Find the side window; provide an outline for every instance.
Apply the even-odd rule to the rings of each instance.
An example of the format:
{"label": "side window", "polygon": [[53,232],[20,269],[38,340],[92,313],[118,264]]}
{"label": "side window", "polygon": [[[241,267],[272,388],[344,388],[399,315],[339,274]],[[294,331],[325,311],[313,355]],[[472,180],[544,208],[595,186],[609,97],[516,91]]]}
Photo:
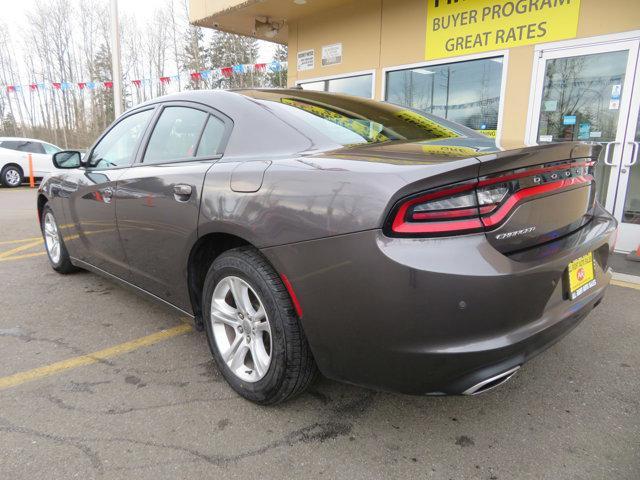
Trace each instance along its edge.
{"label": "side window", "polygon": [[50,144],[44,143],[42,145],[46,154],[49,154],[52,155],[62,150],[57,147]]}
{"label": "side window", "polygon": [[42,143],[38,142],[26,142],[20,149],[23,151],[30,153],[44,154],[45,152]]}
{"label": "side window", "polygon": [[138,142],[143,133],[148,122],[152,115],[153,110],[147,110],[129,116],[122,120],[111,129],[94,148],[87,164],[91,167],[104,168],[129,165],[132,162]]}
{"label": "side window", "polygon": [[158,163],[171,160],[193,157],[195,153],[196,144],[207,116],[206,112],[186,107],[165,107],[153,130],[144,156],[143,163]]}
{"label": "side window", "polygon": [[225,131],[225,123],[216,117],[210,116],[208,120],[197,150],[197,156],[212,156],[220,153],[220,146],[224,137]]}
{"label": "side window", "polygon": [[19,151],[19,145],[20,145],[25,142],[13,141],[3,141],[1,145],[2,147],[7,149]]}

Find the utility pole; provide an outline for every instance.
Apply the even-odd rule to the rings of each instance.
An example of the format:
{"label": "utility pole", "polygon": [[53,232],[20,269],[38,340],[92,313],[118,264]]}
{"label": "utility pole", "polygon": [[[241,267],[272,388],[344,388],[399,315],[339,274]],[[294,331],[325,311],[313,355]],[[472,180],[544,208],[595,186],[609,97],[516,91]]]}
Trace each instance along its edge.
{"label": "utility pole", "polygon": [[114,112],[115,118],[119,117],[122,113],[123,109],[122,92],[122,77],[120,56],[120,39],[119,32],[118,9],[118,4],[117,0],[111,0],[111,45],[112,67],[112,74],[114,101]]}

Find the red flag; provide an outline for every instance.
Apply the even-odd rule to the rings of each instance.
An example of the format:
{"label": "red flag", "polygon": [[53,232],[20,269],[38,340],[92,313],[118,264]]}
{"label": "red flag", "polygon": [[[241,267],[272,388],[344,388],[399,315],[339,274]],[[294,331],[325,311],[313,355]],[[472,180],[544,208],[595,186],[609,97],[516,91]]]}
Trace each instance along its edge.
{"label": "red flag", "polygon": [[141,85],[141,80],[137,79],[138,80],[132,80],[132,82],[138,89]]}
{"label": "red flag", "polygon": [[60,89],[61,87],[61,83],[59,82],[52,82],[52,87],[53,85],[54,89]]}
{"label": "red flag", "polygon": [[256,72],[262,72],[266,71],[266,63],[259,63],[254,65],[254,68]]}
{"label": "red flag", "polygon": [[201,73],[199,72],[194,72],[190,74],[192,80],[196,81],[201,79]]}
{"label": "red flag", "polygon": [[11,85],[6,86],[7,92],[15,92],[15,86]]}
{"label": "red flag", "polygon": [[82,90],[85,88],[86,84],[85,82],[78,82],[77,84],[79,89]]}
{"label": "red flag", "polygon": [[34,91],[38,89],[38,88],[37,84],[33,83],[35,84],[30,84],[29,87],[31,91]]}
{"label": "red flag", "polygon": [[170,77],[166,77],[160,77],[159,79],[162,84],[166,84],[170,83]]}
{"label": "red flag", "polygon": [[221,69],[221,72],[224,77],[229,78],[233,75],[233,68],[231,67],[226,67]]}
{"label": "red flag", "polygon": [[111,81],[104,81],[103,84],[105,88],[112,88],[113,86],[113,82]]}

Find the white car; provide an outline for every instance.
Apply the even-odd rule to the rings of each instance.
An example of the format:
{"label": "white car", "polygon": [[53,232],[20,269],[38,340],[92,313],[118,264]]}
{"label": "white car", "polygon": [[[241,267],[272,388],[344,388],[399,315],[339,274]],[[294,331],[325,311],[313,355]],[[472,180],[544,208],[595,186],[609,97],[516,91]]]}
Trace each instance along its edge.
{"label": "white car", "polygon": [[49,143],[39,140],[27,138],[9,137],[0,137],[0,183],[7,187],[18,187],[29,174],[29,168],[28,153],[32,154],[34,177],[41,178],[55,170],[52,160],[52,155],[62,149]]}

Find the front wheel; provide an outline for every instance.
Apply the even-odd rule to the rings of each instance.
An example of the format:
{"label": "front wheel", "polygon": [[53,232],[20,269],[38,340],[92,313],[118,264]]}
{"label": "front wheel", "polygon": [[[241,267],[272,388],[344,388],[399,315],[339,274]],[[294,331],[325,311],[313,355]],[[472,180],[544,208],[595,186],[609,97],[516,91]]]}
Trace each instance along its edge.
{"label": "front wheel", "polygon": [[317,368],[298,318],[293,307],[288,293],[279,276],[259,252],[249,247],[242,247],[225,252],[214,261],[206,277],[203,295],[203,310],[205,327],[210,348],[220,371],[232,388],[244,398],[263,405],[280,403],[304,391],[316,376]]}
{"label": "front wheel", "polygon": [[63,274],[70,273],[77,270],[72,264],[63,239],[62,235],[59,230],[58,225],[53,212],[49,205],[45,205],[42,213],[41,226],[47,254],[52,268],[58,272]]}
{"label": "front wheel", "polygon": [[23,176],[22,172],[20,168],[14,165],[6,165],[0,173],[0,182],[5,186],[11,188],[19,187],[23,181]]}

